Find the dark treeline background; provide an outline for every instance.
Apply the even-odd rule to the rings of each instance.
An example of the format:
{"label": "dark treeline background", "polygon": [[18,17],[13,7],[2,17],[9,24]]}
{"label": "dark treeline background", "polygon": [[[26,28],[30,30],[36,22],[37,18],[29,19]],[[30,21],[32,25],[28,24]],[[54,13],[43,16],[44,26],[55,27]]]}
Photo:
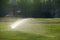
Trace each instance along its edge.
{"label": "dark treeline background", "polygon": [[[20,10],[22,12],[18,13],[17,14],[17,11],[15,15],[20,17],[28,17],[41,18],[59,18],[60,16],[60,0],[17,0],[17,5],[15,7],[17,10],[15,11]],[[13,14],[12,12],[14,11],[10,11],[13,9],[11,8],[15,8],[12,6],[12,2],[10,3],[9,4],[10,0],[0,0],[0,17],[4,17],[8,14]],[[8,12],[8,10],[9,10],[9,11]],[[13,15],[13,16],[14,16],[14,15]]]}
{"label": "dark treeline background", "polygon": [[6,9],[8,6],[8,0],[0,0],[0,17],[4,17],[6,14]]}

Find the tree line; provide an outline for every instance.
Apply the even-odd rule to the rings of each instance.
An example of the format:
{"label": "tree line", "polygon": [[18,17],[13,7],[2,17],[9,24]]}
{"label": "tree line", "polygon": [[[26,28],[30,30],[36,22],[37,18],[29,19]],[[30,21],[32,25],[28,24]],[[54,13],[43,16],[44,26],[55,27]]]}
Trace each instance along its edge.
{"label": "tree line", "polygon": [[18,2],[20,9],[23,13],[20,13],[20,15],[22,15],[26,17],[36,17],[49,18],[60,17],[60,13],[59,10],[60,6],[59,3],[60,5],[60,0],[20,0],[19,4]]}
{"label": "tree line", "polygon": [[[60,0],[18,0],[17,3],[19,5],[17,5],[19,8],[21,12],[17,15],[24,17],[34,17],[37,18],[35,17],[39,18],[37,17],[42,18],[49,18],[60,17],[60,7],[59,3],[60,5]],[[5,12],[7,11],[6,8],[10,5],[8,4],[9,0],[0,0],[0,17],[4,17],[7,13]]]}

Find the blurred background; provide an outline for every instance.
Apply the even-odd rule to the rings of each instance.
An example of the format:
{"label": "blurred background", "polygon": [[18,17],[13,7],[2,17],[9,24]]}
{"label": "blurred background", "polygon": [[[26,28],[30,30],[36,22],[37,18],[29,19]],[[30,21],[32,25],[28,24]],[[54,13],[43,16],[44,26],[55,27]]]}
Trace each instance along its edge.
{"label": "blurred background", "polygon": [[28,18],[26,17],[33,18],[60,18],[60,0],[0,0],[0,17],[21,17],[24,18],[22,17]]}

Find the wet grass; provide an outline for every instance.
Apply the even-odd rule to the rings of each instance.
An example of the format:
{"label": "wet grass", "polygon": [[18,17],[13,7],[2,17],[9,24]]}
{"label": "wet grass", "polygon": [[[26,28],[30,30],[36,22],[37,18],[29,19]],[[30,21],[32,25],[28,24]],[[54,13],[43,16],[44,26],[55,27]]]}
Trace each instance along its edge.
{"label": "wet grass", "polygon": [[[20,25],[15,29],[11,29],[9,25],[11,24],[4,22],[2,22],[4,23],[0,22],[0,40],[60,40],[60,24],[27,24],[20,26]],[[38,19],[35,19],[35,20],[39,20]],[[41,20],[43,19],[39,19],[40,20]],[[44,20],[45,20],[45,19],[44,18]],[[57,21],[57,20],[56,19],[56,21]],[[22,28],[21,29],[21,27],[22,27]],[[2,32],[2,30],[3,30],[3,31]],[[15,31],[14,32],[14,30],[15,30]]]}
{"label": "wet grass", "polygon": [[3,31],[5,32],[0,32],[0,40],[51,40],[52,38],[42,36],[38,35],[25,33],[16,31]]}

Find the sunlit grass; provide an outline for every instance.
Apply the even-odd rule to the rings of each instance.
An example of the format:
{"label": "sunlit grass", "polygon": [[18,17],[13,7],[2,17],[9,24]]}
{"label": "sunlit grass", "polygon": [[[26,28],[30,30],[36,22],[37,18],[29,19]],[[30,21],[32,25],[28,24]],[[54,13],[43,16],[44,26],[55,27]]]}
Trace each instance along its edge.
{"label": "sunlit grass", "polygon": [[35,18],[32,20],[40,21],[51,22],[60,22],[60,18]]}
{"label": "sunlit grass", "polygon": [[[1,40],[58,40],[56,38],[60,39],[59,37],[60,35],[59,34],[60,34],[59,30],[60,31],[60,29],[59,29],[60,27],[59,27],[60,25],[55,25],[56,24],[52,25],[52,24],[47,25],[47,24],[41,24],[41,25],[38,24],[35,25],[33,24],[24,25],[24,27],[27,27],[27,28],[24,29],[20,29],[20,27],[18,27],[18,30],[20,29],[20,31],[13,31],[13,30],[10,30],[10,31],[0,31],[0,38]],[[2,29],[3,30],[8,28],[6,27],[7,25],[3,26],[3,25],[1,25],[0,30]],[[55,37],[49,37],[49,36],[55,36]],[[46,33],[42,32],[45,31]],[[22,28],[23,26],[21,26]],[[42,26],[42,28],[40,26]],[[30,29],[28,27],[30,27]],[[24,30],[23,32],[22,30]],[[39,35],[38,33],[40,33]],[[57,37],[55,38],[55,37]],[[2,28],[1,27],[2,27]],[[4,28],[3,28],[4,27]],[[44,28],[45,28],[45,29]],[[31,30],[31,31],[30,31]],[[41,33],[42,33],[42,34]]]}
{"label": "sunlit grass", "polygon": [[[10,22],[0,22],[0,40],[60,40],[59,36],[60,38],[60,24],[26,24],[26,23],[22,25],[17,26],[17,28],[13,29],[11,29],[10,25],[9,27],[10,23]],[[34,20],[40,21],[44,20],[42,21],[47,21],[48,18],[44,19],[40,18],[41,19],[38,18],[34,19],[36,18],[31,18]],[[8,19],[9,21],[12,20],[18,20],[14,18],[12,18],[5,18],[6,21]],[[53,21],[54,20],[59,21],[60,19],[52,19],[48,21]],[[18,17],[18,19],[19,19],[19,18]],[[28,20],[28,22],[29,22],[29,21]],[[4,31],[1,31],[2,30]]]}

